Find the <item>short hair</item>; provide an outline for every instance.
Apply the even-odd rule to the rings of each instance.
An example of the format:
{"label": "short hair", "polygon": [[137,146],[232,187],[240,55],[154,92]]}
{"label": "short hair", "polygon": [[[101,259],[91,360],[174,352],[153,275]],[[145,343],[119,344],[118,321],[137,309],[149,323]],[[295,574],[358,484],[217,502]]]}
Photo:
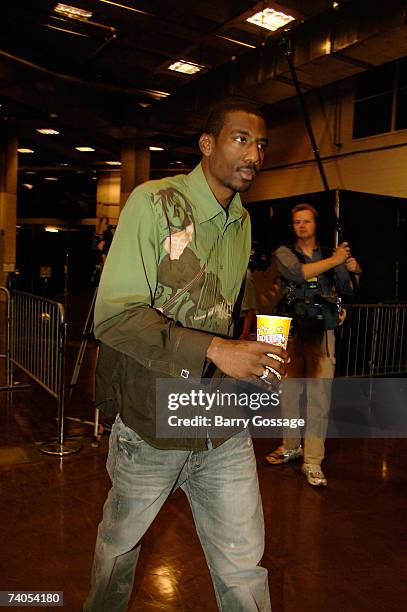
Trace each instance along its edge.
{"label": "short hair", "polygon": [[229,113],[242,111],[259,117],[265,122],[266,122],[265,116],[259,106],[251,100],[243,98],[229,98],[217,103],[209,112],[202,132],[216,136],[218,136],[224,125],[226,117]]}
{"label": "short hair", "polygon": [[300,203],[296,205],[295,205],[291,211],[291,216],[292,220],[295,214],[299,212],[304,211],[306,210],[311,212],[312,213],[314,217],[314,221],[317,222],[318,218],[318,213],[317,211],[311,204],[307,203]]}

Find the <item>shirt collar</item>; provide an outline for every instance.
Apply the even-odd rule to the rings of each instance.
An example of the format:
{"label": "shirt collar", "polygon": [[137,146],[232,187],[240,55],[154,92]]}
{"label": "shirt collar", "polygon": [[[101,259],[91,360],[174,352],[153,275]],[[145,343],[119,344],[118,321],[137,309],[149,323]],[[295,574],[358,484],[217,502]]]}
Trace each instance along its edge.
{"label": "shirt collar", "polygon": [[[203,171],[201,163],[186,177],[189,193],[190,191],[190,200],[195,206],[199,223],[202,223],[222,214],[226,216],[226,212],[216,199],[207,182]],[[227,220],[228,224],[231,222],[241,218],[243,213],[243,209],[239,192],[235,194],[229,205],[227,215]]]}
{"label": "shirt collar", "polygon": [[[309,257],[300,247],[295,244],[294,246],[295,250],[296,250],[304,255],[304,256]],[[318,254],[320,250],[320,245],[317,243],[315,247],[313,249],[313,254],[317,252]]]}

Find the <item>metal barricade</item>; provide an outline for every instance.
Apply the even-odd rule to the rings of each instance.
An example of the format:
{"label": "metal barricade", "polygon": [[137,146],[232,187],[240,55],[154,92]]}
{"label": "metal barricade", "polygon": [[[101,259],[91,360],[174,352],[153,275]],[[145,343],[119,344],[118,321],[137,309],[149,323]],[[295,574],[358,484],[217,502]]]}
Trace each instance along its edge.
{"label": "metal barricade", "polygon": [[78,443],[64,440],[65,384],[65,363],[66,333],[67,325],[65,321],[64,308],[60,303],[21,291],[13,291],[10,300],[10,362],[19,368],[40,385],[57,400],[58,424],[58,436],[57,441],[42,445],[40,449],[43,453],[61,456],[75,452],[81,448]]}
{"label": "metal barricade", "polygon": [[347,314],[344,324],[340,327],[337,348],[337,375],[342,376],[370,376],[369,377],[394,375],[407,373],[407,304],[388,304],[384,305],[376,304],[356,304],[345,306]]}
{"label": "metal barricade", "polygon": [[4,325],[2,324],[0,333],[1,337],[1,349],[0,358],[4,360],[4,378],[5,386],[1,385],[0,390],[10,390],[12,386],[12,373],[10,357],[10,337],[11,323],[10,300],[10,293],[6,287],[0,287],[0,295],[3,295],[4,299],[0,299],[0,305],[1,309],[0,320],[4,321]]}

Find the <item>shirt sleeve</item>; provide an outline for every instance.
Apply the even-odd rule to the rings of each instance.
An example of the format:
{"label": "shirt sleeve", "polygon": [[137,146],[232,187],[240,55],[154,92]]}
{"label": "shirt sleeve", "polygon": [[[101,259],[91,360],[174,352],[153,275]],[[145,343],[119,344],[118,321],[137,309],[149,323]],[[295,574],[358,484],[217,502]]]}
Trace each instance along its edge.
{"label": "shirt sleeve", "polygon": [[244,313],[249,310],[256,310],[256,294],[254,280],[252,273],[248,270],[247,272],[245,285],[243,299],[241,309],[241,313]]}
{"label": "shirt sleeve", "polygon": [[207,350],[213,338],[211,334],[187,328],[167,317],[154,307],[154,298],[157,285],[157,270],[161,252],[159,223],[148,194],[136,189],[130,197],[121,214],[117,229],[104,267],[95,305],[95,335],[107,345],[132,357],[145,367],[150,368],[166,376],[201,377],[205,363]]}
{"label": "shirt sleeve", "polygon": [[281,246],[274,253],[279,274],[287,281],[291,281],[300,284],[304,283],[304,277],[302,269],[302,265],[300,261],[288,247]]}

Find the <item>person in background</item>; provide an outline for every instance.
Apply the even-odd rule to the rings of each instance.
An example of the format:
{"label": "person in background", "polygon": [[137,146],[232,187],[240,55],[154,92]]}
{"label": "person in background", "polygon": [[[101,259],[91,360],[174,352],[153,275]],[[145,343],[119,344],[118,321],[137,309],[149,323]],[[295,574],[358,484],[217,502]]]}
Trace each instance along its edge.
{"label": "person in background", "polygon": [[90,592],[83,609],[88,612],[120,612],[126,610],[131,591],[142,538],[169,495],[179,487],[186,493],[211,573],[218,605],[223,612],[269,612],[271,608],[266,568],[259,566],[264,549],[264,522],[252,442],[247,429],[227,439],[200,439],[193,431],[185,438],[157,438],[155,416],[155,384],[159,377],[194,378],[217,376],[216,372],[238,379],[268,380],[284,373],[287,354],[283,349],[265,343],[232,339],[234,323],[232,315],[236,310],[248,264],[251,243],[250,216],[242,206],[239,194],[249,189],[263,163],[267,137],[264,117],[257,107],[245,100],[222,103],[212,111],[199,142],[203,160],[191,173],[145,183],[134,190],[124,208],[103,270],[95,310],[95,333],[101,344],[97,373],[97,404],[118,413],[111,435],[107,467],[112,483],[98,530]]}
{"label": "person in background", "polygon": [[[292,359],[288,371],[288,377],[319,379],[305,386],[307,413],[303,450],[300,439],[293,437],[284,438],[281,446],[266,456],[266,461],[272,465],[280,465],[303,457],[302,471],[311,486],[327,486],[327,481],[321,466],[325,453],[325,439],[331,394],[331,382],[334,376],[335,364],[335,324],[321,320],[321,309],[311,307],[318,296],[351,295],[353,291],[352,273],[357,279],[361,272],[360,264],[351,256],[349,245],[344,241],[331,253],[320,246],[317,240],[317,210],[307,203],[297,205],[291,210],[292,224],[296,239],[292,247],[281,246],[275,251],[274,256],[282,288],[282,298],[277,308],[278,313],[293,317],[294,336],[289,339],[287,350]],[[282,396],[282,408],[284,416],[299,417],[302,386],[287,384]],[[289,308],[290,304],[296,304],[296,310]]]}

